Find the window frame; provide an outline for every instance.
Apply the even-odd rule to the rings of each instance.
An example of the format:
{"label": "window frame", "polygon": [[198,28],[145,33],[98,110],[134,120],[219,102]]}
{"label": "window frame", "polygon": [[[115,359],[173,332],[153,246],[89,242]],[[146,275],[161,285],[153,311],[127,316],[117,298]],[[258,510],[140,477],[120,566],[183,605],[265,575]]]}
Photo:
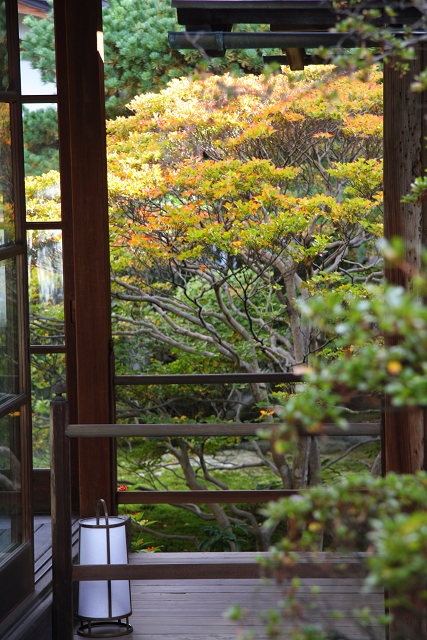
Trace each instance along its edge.
{"label": "window frame", "polygon": [[9,85],[6,91],[0,91],[0,102],[10,104],[10,123],[15,229],[15,242],[0,248],[0,264],[14,256],[16,260],[17,285],[18,346],[19,370],[19,393],[0,407],[0,419],[15,411],[20,410],[21,497],[22,539],[20,545],[0,567],[0,582],[9,585],[0,602],[0,620],[6,617],[10,611],[34,589],[34,554],[33,531],[31,414],[31,381],[30,377],[28,285],[25,209],[24,159],[23,137],[18,15],[18,0],[5,0],[6,30],[8,57]]}

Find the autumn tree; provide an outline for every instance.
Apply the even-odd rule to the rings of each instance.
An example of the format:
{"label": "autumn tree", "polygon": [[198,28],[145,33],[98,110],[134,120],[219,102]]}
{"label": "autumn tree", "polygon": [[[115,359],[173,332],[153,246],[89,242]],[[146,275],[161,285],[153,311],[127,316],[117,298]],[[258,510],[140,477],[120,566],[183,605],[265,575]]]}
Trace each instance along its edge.
{"label": "autumn tree", "polygon": [[[327,345],[324,334],[316,325],[301,321],[297,302],[324,288],[348,289],[363,295],[366,285],[382,278],[381,260],[374,245],[381,234],[381,87],[376,74],[367,82],[330,77],[323,86],[307,91],[307,80],[290,89],[287,77],[274,78],[265,84],[252,76],[236,82],[229,77],[201,82],[175,81],[160,93],[137,97],[129,106],[135,115],[113,121],[108,124],[113,284],[115,335],[168,349],[172,361],[169,370],[190,371],[288,371],[304,364],[312,353],[320,355]],[[315,438],[300,438],[292,464],[273,449],[270,460],[259,450],[260,460],[274,469],[286,488],[300,488],[319,481],[320,471],[318,446]],[[189,461],[189,444],[182,440],[175,444],[165,442],[165,447],[179,460],[189,488],[201,488]],[[274,413],[274,403],[265,384],[252,384],[247,404],[264,408],[264,415]],[[144,419],[143,399],[134,399],[126,405],[126,415]],[[194,444],[193,451],[205,468],[201,447]],[[230,396],[228,405],[222,407],[222,419],[236,397]],[[203,480],[215,483],[207,469]],[[242,403],[233,418],[241,419]],[[162,401],[163,415],[169,404]],[[150,413],[157,413],[151,402]]]}
{"label": "autumn tree", "polygon": [[[107,118],[128,113],[126,105],[136,96],[147,91],[155,91],[163,88],[174,78],[209,72],[222,73],[229,71],[236,75],[248,73],[261,73],[263,68],[262,52],[258,50],[228,51],[224,58],[212,59],[197,51],[171,51],[168,41],[168,31],[177,31],[181,29],[176,20],[176,12],[167,0],[146,0],[142,3],[131,0],[112,0],[103,4],[103,21],[105,60],[105,89]],[[58,168],[57,111],[50,107],[36,112],[24,111],[25,157],[27,175],[39,175],[49,170]],[[22,58],[30,62],[32,67],[39,70],[43,82],[56,82],[54,23],[53,14],[44,19],[26,16],[24,20],[29,29],[23,36],[21,46]],[[239,25],[239,30],[253,30],[257,26]]]}
{"label": "autumn tree", "polygon": [[[200,81],[176,80],[160,93],[141,95],[128,105],[132,115],[108,122],[109,183],[114,334],[117,370],[180,373],[290,371],[305,364],[312,353],[321,359],[329,340],[316,324],[301,320],[298,301],[308,299],[314,292],[334,288],[364,296],[367,284],[381,279],[381,259],[375,247],[381,232],[381,86],[378,72],[367,82],[340,78],[329,68],[308,71],[300,82],[293,74],[266,80],[250,76],[235,81],[229,75]],[[268,385],[252,385],[209,389],[134,389],[119,396],[118,419],[148,422],[248,420],[273,417],[278,405]],[[291,460],[261,440],[245,444],[285,488],[300,488],[320,481],[320,459],[317,438],[300,437]],[[178,463],[188,488],[227,487],[215,474],[215,443],[198,438],[191,441],[179,439],[148,447],[157,463],[166,452]],[[267,548],[272,531],[262,531],[256,516],[233,504],[227,514],[219,505],[209,506],[210,514],[190,505],[182,505],[206,519],[215,518],[223,528],[246,520],[260,547]],[[31,183],[33,212],[57,205],[47,189],[38,190],[36,178]],[[148,455],[144,467],[153,483],[158,482]],[[42,179],[54,181],[54,174]]]}

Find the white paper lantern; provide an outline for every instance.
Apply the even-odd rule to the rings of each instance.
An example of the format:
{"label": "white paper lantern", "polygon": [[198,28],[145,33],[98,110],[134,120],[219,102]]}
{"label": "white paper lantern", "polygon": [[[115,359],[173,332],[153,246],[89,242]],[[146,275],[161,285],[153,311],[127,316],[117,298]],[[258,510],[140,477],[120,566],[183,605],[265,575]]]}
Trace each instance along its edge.
{"label": "white paper lantern", "polygon": [[[130,584],[129,580],[109,580],[107,581],[80,581],[79,586],[79,593],[77,617],[83,621],[77,632],[80,635],[88,637],[114,637],[128,634],[132,632],[132,628],[129,624],[129,617],[132,613],[131,605]],[[125,521],[120,517],[108,517],[105,501],[101,499],[98,503],[95,518],[88,518],[80,521],[79,532],[79,551],[80,565],[115,564],[128,564]],[[99,516],[100,505],[104,510],[104,517]],[[121,619],[126,619],[125,624]],[[113,632],[109,627],[114,627]],[[102,632],[105,626],[106,632]]]}

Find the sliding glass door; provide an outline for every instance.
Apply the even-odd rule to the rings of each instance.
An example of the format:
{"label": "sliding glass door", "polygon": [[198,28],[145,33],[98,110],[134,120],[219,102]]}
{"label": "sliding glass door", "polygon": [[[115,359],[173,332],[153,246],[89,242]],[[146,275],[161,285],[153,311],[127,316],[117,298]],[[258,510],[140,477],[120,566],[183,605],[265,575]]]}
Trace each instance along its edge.
{"label": "sliding glass door", "polygon": [[25,212],[21,99],[20,94],[19,46],[17,0],[0,0],[0,253],[0,594],[0,621],[33,589],[33,560],[31,492],[31,423],[30,400],[27,258],[25,228]]}

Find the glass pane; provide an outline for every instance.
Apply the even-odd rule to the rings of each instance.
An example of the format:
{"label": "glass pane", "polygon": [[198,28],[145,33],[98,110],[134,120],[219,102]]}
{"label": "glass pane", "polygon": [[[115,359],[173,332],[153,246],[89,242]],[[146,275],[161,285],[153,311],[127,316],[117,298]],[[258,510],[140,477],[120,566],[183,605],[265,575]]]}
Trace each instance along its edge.
{"label": "glass pane", "polygon": [[52,395],[51,388],[60,381],[64,385],[66,381],[65,362],[65,354],[32,354],[31,359],[32,403],[33,454],[33,464],[34,468],[50,468],[49,430],[50,410],[49,406]]}
{"label": "glass pane", "polygon": [[8,55],[7,46],[6,25],[5,4],[5,0],[0,0],[0,90],[8,90]]}
{"label": "glass pane", "polygon": [[[23,107],[24,160],[25,164],[25,174],[27,179],[31,176],[39,176],[54,171],[59,172],[59,150],[57,105],[38,104],[28,104]],[[34,185],[38,191],[45,194],[45,206],[55,196],[59,196],[59,176],[51,176],[50,182],[46,183],[42,180],[35,181]],[[60,220],[60,208],[39,209],[38,213],[44,217],[30,217],[30,219],[51,220]],[[34,216],[35,212],[30,208],[27,215]],[[34,184],[30,181],[29,188]],[[29,193],[28,198],[33,198]],[[29,208],[32,202],[28,202]]]}
{"label": "glass pane", "polygon": [[0,103],[0,245],[13,243],[14,239],[14,211],[13,188],[12,161],[10,123],[10,108],[8,103]]}
{"label": "glass pane", "polygon": [[65,340],[64,331],[64,314],[62,250],[62,232],[58,230],[30,230],[27,237],[28,247],[29,290],[30,310],[30,344],[57,345],[64,344]]}
{"label": "glass pane", "polygon": [[[39,2],[23,3],[19,2],[19,25],[21,81],[22,95],[47,95],[56,93],[56,76],[53,8],[50,2]],[[30,8],[24,5],[30,3]]]}
{"label": "glass pane", "polygon": [[16,411],[0,419],[0,566],[22,541],[21,496],[21,474],[20,451],[20,423],[21,419],[20,412]]}
{"label": "glass pane", "polygon": [[0,262],[0,405],[10,398],[10,397],[19,393],[19,376],[18,357],[19,353],[18,336],[17,291],[16,263],[14,258]]}
{"label": "glass pane", "polygon": [[55,222],[61,220],[60,187],[60,179],[58,171],[50,171],[41,175],[31,176],[27,176],[25,181],[26,201],[26,219],[30,222]]}

